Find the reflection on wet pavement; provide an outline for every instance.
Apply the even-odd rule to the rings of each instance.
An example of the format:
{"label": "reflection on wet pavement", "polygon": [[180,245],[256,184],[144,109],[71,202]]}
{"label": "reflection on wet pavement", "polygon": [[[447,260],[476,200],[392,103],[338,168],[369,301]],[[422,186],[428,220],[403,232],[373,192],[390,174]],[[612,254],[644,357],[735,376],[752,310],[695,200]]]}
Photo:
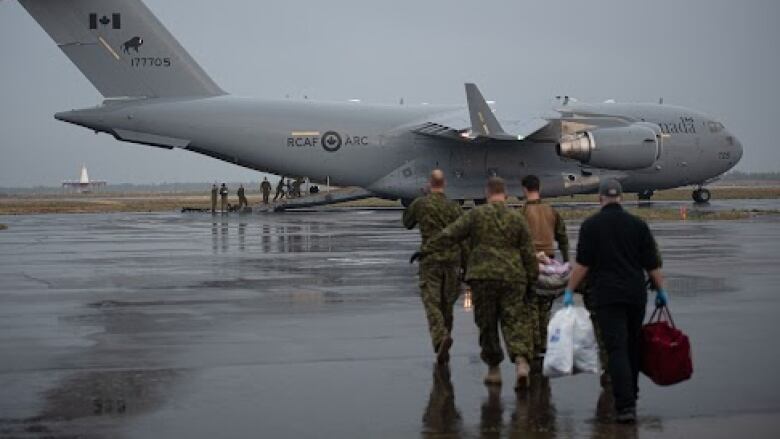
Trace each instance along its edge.
{"label": "reflection on wet pavement", "polygon": [[461,416],[456,406],[454,388],[451,381],[451,374],[448,366],[434,364],[433,369],[433,376],[430,394],[426,408],[423,417],[423,427],[422,431],[425,436],[439,437],[448,435],[452,436],[461,432]]}
{"label": "reflection on wet pavement", "polygon": [[550,436],[555,436],[556,428],[556,410],[553,403],[551,387],[549,379],[538,375],[534,375],[528,390],[518,394],[515,412],[512,415],[512,425],[510,437],[527,437],[541,433]]}
{"label": "reflection on wet pavement", "polygon": [[[0,437],[104,438],[211,437],[583,437],[604,438],[686,436],[689,430],[709,437],[736,433],[729,426],[761,425],[764,432],[777,432],[780,407],[780,378],[769,366],[778,362],[776,345],[780,251],[776,245],[780,222],[772,218],[735,222],[653,223],[663,253],[675,320],[690,335],[694,350],[694,378],[684,384],[661,389],[643,378],[637,427],[614,425],[609,394],[601,394],[597,376],[581,375],[553,380],[533,379],[529,390],[517,396],[510,386],[487,388],[480,382],[485,370],[479,358],[469,294],[457,304],[451,369],[433,367],[417,286],[416,267],[407,263],[420,238],[400,227],[399,212],[335,211],[230,217],[155,214],[0,217],[10,227],[0,239]],[[577,223],[570,223],[570,235],[575,246]],[[511,376],[509,364],[504,364],[504,376]]]}

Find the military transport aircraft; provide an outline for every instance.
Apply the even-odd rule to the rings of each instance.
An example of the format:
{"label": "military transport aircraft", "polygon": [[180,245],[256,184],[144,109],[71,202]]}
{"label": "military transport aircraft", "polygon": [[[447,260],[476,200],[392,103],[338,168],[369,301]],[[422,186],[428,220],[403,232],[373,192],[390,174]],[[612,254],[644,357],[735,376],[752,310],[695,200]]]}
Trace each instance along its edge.
{"label": "military transport aircraft", "polygon": [[710,200],[710,192],[703,186],[736,165],[742,155],[742,144],[718,121],[698,111],[669,105],[607,103],[586,105],[563,101],[554,117],[499,122],[475,84],[465,84],[467,106],[456,107],[365,104],[240,98],[226,94],[202,69],[140,0],[19,0],[24,7],[106,99],[97,107],[56,113],[55,118],[114,136],[117,140],[171,149],[181,148],[261,171],[287,175],[304,175],[317,182],[329,178],[334,184],[363,187],[377,196],[407,201],[419,195],[430,169],[438,166],[448,174],[448,195],[454,199],[482,199],[486,176],[504,176],[515,195],[520,193],[519,181],[528,173],[540,176],[545,197],[596,191],[601,178],[620,178],[626,191],[649,199],[655,190],[694,185],[693,198],[700,203]]}

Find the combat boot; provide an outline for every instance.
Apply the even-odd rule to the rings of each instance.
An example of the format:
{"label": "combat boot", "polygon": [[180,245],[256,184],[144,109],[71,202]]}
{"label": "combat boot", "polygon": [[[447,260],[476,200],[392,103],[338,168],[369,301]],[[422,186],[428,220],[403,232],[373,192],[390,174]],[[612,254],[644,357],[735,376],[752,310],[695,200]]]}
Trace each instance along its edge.
{"label": "combat boot", "polygon": [[515,361],[516,365],[516,373],[517,379],[515,387],[516,391],[527,389],[530,383],[529,382],[530,367],[526,359],[522,356],[518,356]]}
{"label": "combat boot", "polygon": [[448,334],[443,338],[438,347],[437,350],[436,360],[438,364],[447,364],[450,358],[449,351],[453,343],[452,337]]}
{"label": "combat boot", "polygon": [[489,385],[500,385],[502,381],[501,376],[500,367],[497,365],[489,366],[488,371],[484,378],[484,384]]}

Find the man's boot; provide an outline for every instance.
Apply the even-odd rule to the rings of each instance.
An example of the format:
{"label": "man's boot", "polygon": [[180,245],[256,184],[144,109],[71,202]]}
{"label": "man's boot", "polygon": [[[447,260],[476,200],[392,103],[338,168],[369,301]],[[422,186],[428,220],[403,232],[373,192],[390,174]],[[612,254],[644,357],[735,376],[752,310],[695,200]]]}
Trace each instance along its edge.
{"label": "man's boot", "polygon": [[436,360],[438,364],[447,364],[450,358],[449,351],[453,343],[453,340],[449,334],[443,338],[438,347],[437,350]]}
{"label": "man's boot", "polygon": [[501,378],[501,374],[499,365],[494,365],[489,367],[488,371],[484,378],[484,383],[487,385],[500,385],[502,381]]}
{"label": "man's boot", "polygon": [[516,366],[516,373],[517,379],[515,387],[516,391],[527,389],[530,383],[529,382],[530,367],[526,359],[522,356],[518,356],[515,360]]}

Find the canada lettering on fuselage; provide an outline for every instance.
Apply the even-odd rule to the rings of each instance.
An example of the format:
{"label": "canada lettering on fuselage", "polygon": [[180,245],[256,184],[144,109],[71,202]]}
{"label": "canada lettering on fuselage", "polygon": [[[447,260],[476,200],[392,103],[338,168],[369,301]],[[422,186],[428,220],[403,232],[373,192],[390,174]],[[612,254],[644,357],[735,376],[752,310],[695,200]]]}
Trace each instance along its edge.
{"label": "canada lettering on fuselage", "polygon": [[679,121],[671,122],[659,122],[658,124],[660,127],[662,133],[667,134],[696,134],[695,121],[693,117],[684,116],[679,118]]}
{"label": "canada lettering on fuselage", "polygon": [[342,147],[349,146],[365,146],[369,145],[369,136],[352,135],[344,134],[343,136],[335,132],[329,131],[322,136],[313,134],[309,135],[297,135],[291,136],[286,139],[286,147],[293,148],[322,147],[329,152],[334,152]]}

